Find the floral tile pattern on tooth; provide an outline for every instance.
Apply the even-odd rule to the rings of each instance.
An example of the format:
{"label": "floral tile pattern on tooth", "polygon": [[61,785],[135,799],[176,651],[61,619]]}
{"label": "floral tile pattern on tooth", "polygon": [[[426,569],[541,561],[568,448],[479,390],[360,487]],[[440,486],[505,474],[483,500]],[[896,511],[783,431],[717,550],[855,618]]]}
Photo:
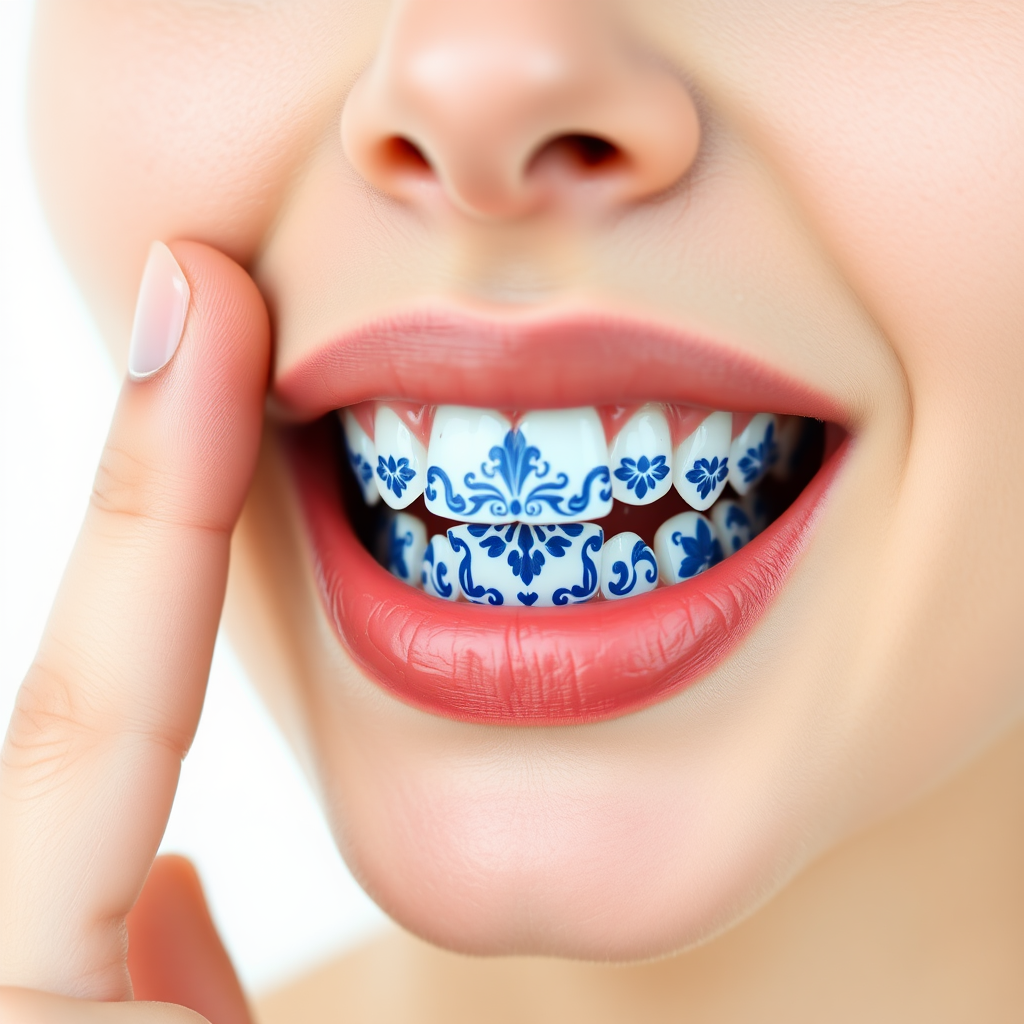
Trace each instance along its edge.
{"label": "floral tile pattern on tooth", "polygon": [[759,483],[776,462],[778,455],[776,436],[778,425],[774,414],[758,413],[733,441],[730,451],[729,481],[735,491],[742,496],[752,487]]}
{"label": "floral tile pattern on tooth", "polygon": [[389,407],[380,404],[376,411],[374,426],[377,461],[375,469],[375,482],[381,497],[391,508],[400,509],[407,507],[423,492],[424,480],[423,468],[426,460],[426,453],[422,445],[404,421]]}
{"label": "floral tile pattern on tooth", "polygon": [[730,446],[732,430],[732,414],[727,412],[715,412],[708,415],[691,434],[678,445],[674,454],[674,484],[681,497],[694,509],[702,511],[710,507],[719,496],[729,475],[730,465]]}
{"label": "floral tile pattern on tooth", "polygon": [[386,548],[385,567],[400,580],[417,587],[421,581],[421,568],[427,544],[426,528],[423,522],[417,517],[404,513],[400,513],[391,518],[388,528]]}
{"label": "floral tile pattern on tooth", "polygon": [[460,591],[468,601],[487,604],[549,607],[589,601],[597,592],[601,573],[603,529],[587,522],[547,525],[513,523],[504,525],[468,524],[454,527],[448,531],[448,539],[455,557],[459,559],[458,578]]}
{"label": "floral tile pattern on tooth", "polygon": [[635,413],[615,437],[610,452],[610,463],[613,468],[612,491],[613,498],[634,505],[646,505],[661,498],[671,488],[672,458],[670,427],[664,413],[658,406],[645,406]]}
{"label": "floral tile pattern on tooth", "polygon": [[[425,489],[426,506],[436,514],[477,523],[499,524],[514,521],[551,525],[604,516],[611,510],[610,472],[602,426],[594,409],[528,413],[517,429],[508,428],[500,442],[492,445],[477,466],[454,478],[440,457],[430,456]],[[431,453],[437,452],[432,435]]]}
{"label": "floral tile pattern on tooth", "polygon": [[721,499],[711,508],[711,517],[720,538],[725,556],[734,553],[750,542],[753,536],[752,524],[746,511],[740,503],[732,500]]}
{"label": "floral tile pattern on tooth", "polygon": [[655,535],[655,549],[661,577],[667,584],[673,584],[696,576],[723,560],[724,554],[715,526],[708,518],[698,512],[685,512],[671,518],[661,525]]}
{"label": "floral tile pattern on tooth", "polygon": [[653,550],[635,533],[623,532],[606,541],[602,552],[601,591],[606,599],[615,600],[648,592],[657,587],[659,577],[658,564]]}
{"label": "floral tile pattern on tooth", "polygon": [[457,600],[459,595],[457,583],[458,563],[447,537],[443,535],[435,535],[429,541],[422,561],[421,582],[424,590],[433,596],[452,601]]}
{"label": "floral tile pattern on tooth", "polygon": [[374,482],[374,472],[377,462],[376,450],[373,441],[361,426],[350,410],[344,409],[341,415],[346,451],[350,466],[360,487],[363,498],[367,505],[375,505],[380,499],[380,494]]}

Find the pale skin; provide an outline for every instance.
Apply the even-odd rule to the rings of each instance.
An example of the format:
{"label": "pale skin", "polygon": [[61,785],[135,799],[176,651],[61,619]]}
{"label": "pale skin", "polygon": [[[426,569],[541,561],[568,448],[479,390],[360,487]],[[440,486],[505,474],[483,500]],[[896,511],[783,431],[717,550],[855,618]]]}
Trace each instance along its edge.
{"label": "pale skin", "polygon": [[[511,1020],[751,1020],[999,1020],[1024,1003],[1021,897],[1024,661],[1021,633],[1024,329],[1024,12],[1017,3],[496,2],[215,3],[41,2],[31,100],[37,174],[56,234],[120,363],[149,242],[167,239],[193,290],[184,339],[169,366],[147,381],[125,381],[87,519],[9,730],[0,781],[0,1017],[30,1021],[250,1019]],[[276,432],[275,380],[334,333],[411,301],[434,297],[478,311],[590,304],[709,331],[826,394],[845,410],[855,442],[807,553],[763,621],[698,685],[639,713],[580,728],[503,729],[448,721],[390,699],[354,662],[326,624]],[[260,690],[315,781],[344,855],[372,896],[408,930],[449,950],[555,958],[468,960],[404,936],[358,953],[248,1010],[225,960],[165,996],[191,1007],[131,1002],[124,923],[147,878],[196,724],[224,594],[226,620]],[[543,142],[580,129],[610,138],[630,158],[607,178],[589,177]],[[398,131],[415,135],[431,158],[427,173],[383,156],[378,143]],[[173,871],[148,890],[139,912],[157,918],[162,884],[201,922],[201,899]],[[538,85],[529,70],[539,53],[557,72]],[[409,82],[440,50],[443,73]]]}

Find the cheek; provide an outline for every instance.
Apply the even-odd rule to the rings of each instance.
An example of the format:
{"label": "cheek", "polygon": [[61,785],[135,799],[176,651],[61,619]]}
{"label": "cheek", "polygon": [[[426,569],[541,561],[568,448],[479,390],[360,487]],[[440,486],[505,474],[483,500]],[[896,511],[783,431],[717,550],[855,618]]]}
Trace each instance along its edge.
{"label": "cheek", "polygon": [[150,240],[186,237],[209,242],[245,265],[262,239],[290,176],[322,133],[333,128],[347,69],[329,59],[330,26],[316,4],[199,5],[174,2],[69,4],[42,1],[38,6],[31,94],[34,157],[42,195],[61,244],[108,337],[127,339],[134,296]]}

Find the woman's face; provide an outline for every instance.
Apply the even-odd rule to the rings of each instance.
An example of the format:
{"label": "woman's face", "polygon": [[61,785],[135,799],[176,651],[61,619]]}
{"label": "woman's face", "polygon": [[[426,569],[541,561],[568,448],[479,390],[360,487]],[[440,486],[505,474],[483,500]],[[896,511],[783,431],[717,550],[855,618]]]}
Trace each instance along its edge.
{"label": "woman's face", "polygon": [[[708,936],[748,912],[820,852],[916,795],[1018,717],[1023,697],[1021,629],[1024,330],[1024,9],[1017,3],[755,0],[260,0],[41,0],[33,77],[33,140],[41,189],[59,239],[118,358],[124,357],[135,294],[150,240],[193,238],[219,247],[251,270],[274,317],[276,352],[265,449],[235,544],[227,618],[256,681],[316,780],[341,849],[367,890],[405,926],[462,950],[627,958],[665,952]],[[597,406],[610,443],[616,406],[672,402],[673,444],[710,410],[733,411],[733,434],[757,411],[827,419],[826,452],[850,437],[798,500],[750,546],[694,580],[626,600],[516,611],[430,598],[373,564],[347,527],[325,431],[284,429],[353,405],[375,456],[385,434],[432,463],[438,404],[483,407],[508,428],[544,408]],[[572,452],[570,415],[543,434]]]}

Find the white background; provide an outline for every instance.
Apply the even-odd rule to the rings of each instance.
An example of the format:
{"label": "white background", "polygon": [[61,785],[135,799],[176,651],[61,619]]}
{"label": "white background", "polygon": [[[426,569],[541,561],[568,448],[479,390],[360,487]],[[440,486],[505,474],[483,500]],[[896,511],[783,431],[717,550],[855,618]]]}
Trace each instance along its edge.
{"label": "white background", "polygon": [[[25,147],[24,75],[31,16],[30,0],[0,0],[0,721],[6,726],[18,682],[31,660],[83,512],[118,383],[88,315],[51,242],[34,193]],[[198,866],[218,925],[247,989],[259,992],[386,927],[386,919],[357,886],[342,863],[299,768],[245,680],[231,650],[222,641],[216,653],[205,710],[195,745],[186,762],[163,848],[188,854]]]}

